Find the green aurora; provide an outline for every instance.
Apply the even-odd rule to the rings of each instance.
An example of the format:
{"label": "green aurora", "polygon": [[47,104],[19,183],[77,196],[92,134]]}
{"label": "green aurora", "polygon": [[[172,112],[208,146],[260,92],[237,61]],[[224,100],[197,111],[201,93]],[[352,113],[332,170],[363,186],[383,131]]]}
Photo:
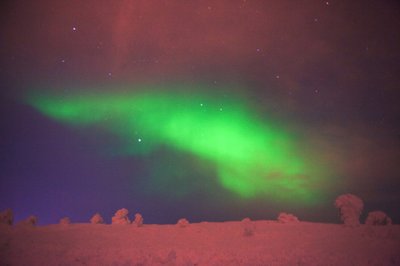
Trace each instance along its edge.
{"label": "green aurora", "polygon": [[181,87],[175,88],[139,87],[133,92],[125,92],[117,89],[115,93],[106,92],[80,93],[65,95],[39,93],[31,94],[26,101],[43,114],[63,123],[77,127],[96,126],[117,135],[128,143],[119,152],[140,156],[150,153],[162,145],[179,152],[188,153],[211,163],[215,168],[218,180],[222,187],[231,191],[243,198],[253,198],[260,197],[295,203],[313,204],[319,202],[323,194],[321,184],[327,183],[328,171],[315,156],[301,147],[300,140],[271,119],[262,119],[250,104],[242,99],[195,89],[185,90]]}

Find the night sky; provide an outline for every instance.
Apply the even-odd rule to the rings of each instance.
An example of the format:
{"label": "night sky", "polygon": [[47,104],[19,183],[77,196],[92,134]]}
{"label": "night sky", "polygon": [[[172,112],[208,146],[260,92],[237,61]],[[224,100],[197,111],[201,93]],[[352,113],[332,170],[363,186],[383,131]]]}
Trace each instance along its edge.
{"label": "night sky", "polygon": [[12,208],[18,221],[32,214],[38,216],[39,224],[55,223],[66,215],[74,222],[86,222],[98,211],[109,223],[114,212],[123,207],[142,214],[146,223],[174,223],[182,217],[194,222],[250,219],[275,219],[280,211],[292,212],[302,220],[321,222],[340,222],[333,201],[339,194],[354,193],[364,200],[364,218],[368,211],[381,210],[400,223],[400,127],[400,4],[396,1],[255,1],[249,0],[233,1],[162,1],[118,0],[61,1],[40,0],[36,1],[2,1],[0,9],[0,152],[0,209]]}

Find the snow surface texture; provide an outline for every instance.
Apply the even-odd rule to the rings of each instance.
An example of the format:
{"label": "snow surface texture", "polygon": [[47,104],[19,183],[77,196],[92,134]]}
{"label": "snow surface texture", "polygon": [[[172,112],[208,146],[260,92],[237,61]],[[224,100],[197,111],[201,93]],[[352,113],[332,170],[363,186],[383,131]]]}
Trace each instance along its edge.
{"label": "snow surface texture", "polygon": [[373,212],[369,212],[365,222],[366,225],[391,225],[392,223],[392,222],[391,218],[387,216],[387,214],[381,211],[371,211]]}
{"label": "snow surface texture", "polygon": [[[20,227],[0,224],[0,265],[208,265],[350,265],[400,265],[400,225],[382,226],[373,226],[361,225],[353,228],[335,224],[326,224],[303,222],[283,224],[277,221],[252,221],[248,218],[246,221],[215,223],[210,222],[194,223],[183,229],[176,225],[168,225],[118,226],[106,224],[72,224],[65,226],[58,224],[43,226]],[[250,237],[243,234],[243,226],[246,222],[253,226],[253,233]]]}
{"label": "snow surface texture", "polygon": [[295,215],[283,212],[281,212],[278,216],[277,220],[279,221],[277,222],[284,223],[288,223],[299,222],[299,220]]}
{"label": "snow surface texture", "polygon": [[340,209],[341,219],[344,223],[344,225],[352,227],[360,225],[359,218],[363,209],[364,205],[362,200],[358,197],[354,195],[350,194],[344,194],[336,198],[335,203],[335,207]]}

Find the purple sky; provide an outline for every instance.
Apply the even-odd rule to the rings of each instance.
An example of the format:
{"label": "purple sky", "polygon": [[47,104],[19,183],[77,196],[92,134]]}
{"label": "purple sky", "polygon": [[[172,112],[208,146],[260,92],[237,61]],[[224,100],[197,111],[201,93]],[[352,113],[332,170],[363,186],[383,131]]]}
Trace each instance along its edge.
{"label": "purple sky", "polygon": [[193,221],[217,221],[239,219],[248,216],[255,219],[274,219],[280,211],[289,211],[308,221],[339,222],[337,213],[333,206],[334,197],[314,208],[298,208],[260,200],[244,201],[226,192],[213,188],[213,174],[193,169],[191,181],[185,184],[194,193],[176,196],[172,188],[149,187],[146,179],[150,168],[166,163],[179,170],[182,164],[195,165],[196,158],[185,158],[169,151],[160,151],[147,158],[109,156],[118,140],[116,136],[94,130],[79,132],[45,117],[23,103],[21,99],[27,92],[47,90],[57,92],[83,92],[99,86],[114,88],[116,84],[138,84],[144,82],[200,82],[216,88],[220,84],[239,84],[267,115],[271,113],[290,120],[321,150],[321,154],[334,166],[338,185],[332,189],[332,195],[354,193],[365,201],[365,213],[376,209],[384,211],[396,222],[400,222],[399,120],[400,110],[400,4],[396,1],[229,1],[125,1],[61,1],[40,0],[36,1],[3,1],[0,5],[0,113],[1,117],[0,144],[0,209],[13,208],[17,221],[31,214],[38,215],[40,223],[56,223],[62,216],[69,216],[74,221],[87,221],[94,212],[100,212],[108,223],[115,210],[124,207],[143,214],[146,223],[172,223],[183,216]]}

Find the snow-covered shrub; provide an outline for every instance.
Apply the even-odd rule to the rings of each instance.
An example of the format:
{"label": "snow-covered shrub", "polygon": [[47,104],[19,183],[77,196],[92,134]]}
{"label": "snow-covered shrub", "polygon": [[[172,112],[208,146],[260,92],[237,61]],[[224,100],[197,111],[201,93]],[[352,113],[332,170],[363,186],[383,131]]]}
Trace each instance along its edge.
{"label": "snow-covered shrub", "polygon": [[248,223],[251,222],[251,219],[247,217],[241,220],[243,221],[240,222],[244,223]]}
{"label": "snow-covered shrub", "polygon": [[102,224],[104,223],[104,219],[102,217],[99,213],[96,213],[90,220],[91,224]]}
{"label": "snow-covered shrub", "polygon": [[5,211],[1,212],[0,213],[0,224],[4,224],[11,225],[13,224],[13,213],[11,209],[6,209]]}
{"label": "snow-covered shrub", "polygon": [[365,222],[366,225],[390,225],[392,224],[392,220],[391,219],[387,214],[382,211],[371,211],[373,212],[369,212]]}
{"label": "snow-covered shrub", "polygon": [[32,215],[30,216],[26,219],[27,224],[29,224],[35,226],[37,224],[37,220],[38,220],[36,216]]}
{"label": "snow-covered shrub", "polygon": [[112,218],[112,224],[130,224],[130,221],[127,215],[128,215],[129,211],[127,209],[123,208],[116,212]]}
{"label": "snow-covered shrub", "polygon": [[134,223],[137,227],[141,227],[143,224],[143,220],[144,222],[142,215],[140,213],[136,213],[135,216],[135,220],[134,218],[133,225]]}
{"label": "snow-covered shrub", "polygon": [[71,224],[71,221],[69,217],[64,217],[60,219],[59,224],[62,225],[67,225]]}
{"label": "snow-covered shrub", "polygon": [[254,235],[255,227],[255,226],[252,222],[250,218],[246,217],[241,222],[241,223],[243,230],[243,235],[246,236],[250,236]]}
{"label": "snow-covered shrub", "polygon": [[183,218],[182,218],[178,220],[177,225],[179,227],[184,228],[188,226],[189,225],[189,221],[187,219]]}
{"label": "snow-covered shrub", "polygon": [[37,217],[32,215],[30,216],[24,220],[19,222],[18,225],[19,226],[35,226],[37,223]]}
{"label": "snow-covered shrub", "polygon": [[278,219],[277,217],[278,222],[283,223],[292,223],[299,222],[299,219],[294,215],[289,213],[281,212],[280,214],[279,212]]}
{"label": "snow-covered shrub", "polygon": [[362,200],[358,197],[354,195],[350,194],[344,194],[337,197],[334,204],[336,208],[340,208],[341,219],[347,227],[348,226],[357,226],[360,224],[359,219],[360,216],[364,205]]}

